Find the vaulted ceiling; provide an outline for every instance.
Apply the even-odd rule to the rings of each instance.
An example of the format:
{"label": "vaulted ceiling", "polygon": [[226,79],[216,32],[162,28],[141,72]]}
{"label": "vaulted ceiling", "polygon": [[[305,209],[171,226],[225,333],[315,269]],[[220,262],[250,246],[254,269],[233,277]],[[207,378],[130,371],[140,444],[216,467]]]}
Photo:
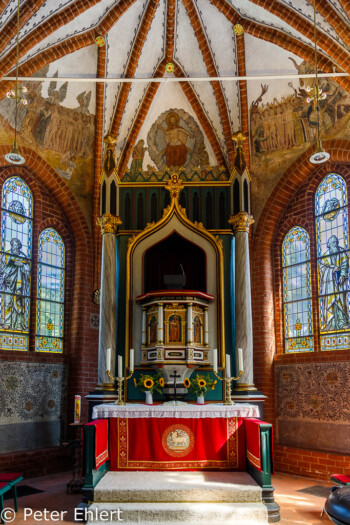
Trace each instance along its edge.
{"label": "vaulted ceiling", "polygon": [[[187,77],[232,77],[240,75],[285,74],[297,73],[297,67],[304,61],[314,64],[313,0],[20,0],[19,75],[31,76],[45,69],[49,78],[58,70],[58,77],[65,76],[87,78],[86,82],[70,85],[71,97],[76,104],[76,95],[84,89],[93,91],[88,110],[96,115],[95,168],[99,170],[103,149],[103,138],[108,132],[118,138],[116,152],[121,176],[130,161],[132,149],[145,127],[149,127],[161,112],[172,107],[183,107],[195,117],[203,132],[212,162],[229,168],[235,158],[231,136],[238,128],[248,132],[248,112],[250,104],[260,95],[261,81],[207,81],[173,82],[172,78]],[[350,66],[349,46],[350,42],[349,20],[350,4],[348,0],[317,0],[317,38],[319,53],[319,68],[324,72],[349,72]],[[1,37],[0,42],[0,71],[3,76],[13,75],[16,61],[16,22],[17,0],[0,0]],[[144,81],[126,83],[104,82],[93,84],[87,80],[92,77],[111,78],[148,79]],[[349,77],[338,77],[337,82],[350,93]],[[3,80],[0,85],[1,99],[11,83]],[[236,24],[242,24],[245,33],[239,37],[234,30]],[[105,45],[98,48],[94,40],[99,36],[105,37]],[[171,61],[175,66],[174,73],[167,73],[165,67]],[[156,83],[151,80],[158,77],[170,78],[167,83]],[[270,93],[278,92],[280,83]]]}

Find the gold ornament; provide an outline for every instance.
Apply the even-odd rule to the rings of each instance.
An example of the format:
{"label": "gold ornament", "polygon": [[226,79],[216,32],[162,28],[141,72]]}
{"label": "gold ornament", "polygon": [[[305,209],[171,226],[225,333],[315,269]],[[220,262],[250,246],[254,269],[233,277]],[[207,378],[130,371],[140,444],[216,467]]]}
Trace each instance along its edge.
{"label": "gold ornament", "polygon": [[230,217],[228,221],[228,223],[232,225],[232,230],[233,228],[234,233],[241,232],[249,232],[250,225],[254,223],[254,221],[253,217],[249,214],[245,212],[239,212],[238,214],[232,215]]}
{"label": "gold ornament", "polygon": [[117,232],[118,226],[122,224],[120,217],[112,215],[112,214],[107,213],[97,218],[97,220],[96,224],[101,227],[101,234],[110,233],[116,234]]}
{"label": "gold ornament", "polygon": [[169,180],[166,184],[165,187],[170,193],[172,198],[173,198],[177,199],[181,190],[185,187],[182,181],[179,177],[177,173],[173,173],[175,174],[172,174]]}

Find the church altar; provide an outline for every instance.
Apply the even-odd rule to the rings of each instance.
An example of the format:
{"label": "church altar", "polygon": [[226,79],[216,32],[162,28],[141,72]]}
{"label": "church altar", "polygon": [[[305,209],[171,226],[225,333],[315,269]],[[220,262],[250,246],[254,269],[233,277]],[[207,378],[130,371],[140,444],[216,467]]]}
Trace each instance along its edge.
{"label": "church altar", "polygon": [[259,410],[257,406],[246,404],[227,406],[220,404],[171,406],[167,405],[144,405],[138,404],[121,406],[107,404],[94,407],[93,416],[94,420],[109,419],[109,446],[110,470],[242,470],[246,469],[245,438],[245,428],[244,421],[246,417],[259,417]]}

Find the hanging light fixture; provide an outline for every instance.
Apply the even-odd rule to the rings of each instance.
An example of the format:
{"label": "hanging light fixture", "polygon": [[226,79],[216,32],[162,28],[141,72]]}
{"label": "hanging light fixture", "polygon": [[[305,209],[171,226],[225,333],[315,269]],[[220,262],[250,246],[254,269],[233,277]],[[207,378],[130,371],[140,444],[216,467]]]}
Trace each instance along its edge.
{"label": "hanging light fixture", "polygon": [[19,153],[17,143],[17,126],[18,108],[18,104],[21,103],[25,105],[28,103],[25,95],[27,91],[27,87],[19,87],[18,84],[19,51],[19,34],[20,24],[19,26],[20,18],[20,0],[18,0],[17,9],[17,28],[16,51],[16,77],[15,88],[7,92],[6,96],[10,99],[14,101],[15,105],[15,135],[13,145],[11,151],[5,155],[5,159],[9,162],[13,164],[22,164],[25,162],[25,158]]}
{"label": "hanging light fixture", "polygon": [[306,99],[308,103],[316,104],[317,125],[316,130],[316,151],[311,155],[309,159],[311,163],[316,164],[324,163],[330,158],[330,154],[323,149],[320,137],[320,100],[325,99],[327,95],[325,92],[323,92],[319,85],[318,78],[318,64],[317,41],[316,14],[316,0],[314,0],[314,36],[315,58],[315,83],[313,87],[309,86],[306,88],[306,92],[311,93],[311,96]]}

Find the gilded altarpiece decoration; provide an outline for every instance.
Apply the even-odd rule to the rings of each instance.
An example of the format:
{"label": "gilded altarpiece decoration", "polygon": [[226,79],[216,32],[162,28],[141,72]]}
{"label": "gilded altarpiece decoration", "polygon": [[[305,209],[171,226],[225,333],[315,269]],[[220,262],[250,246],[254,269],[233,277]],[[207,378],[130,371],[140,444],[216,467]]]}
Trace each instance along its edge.
{"label": "gilded altarpiece decoration", "polygon": [[171,345],[185,345],[186,340],[185,336],[186,316],[186,311],[183,305],[172,304],[174,305],[167,305],[164,310],[165,338],[165,343]]}

